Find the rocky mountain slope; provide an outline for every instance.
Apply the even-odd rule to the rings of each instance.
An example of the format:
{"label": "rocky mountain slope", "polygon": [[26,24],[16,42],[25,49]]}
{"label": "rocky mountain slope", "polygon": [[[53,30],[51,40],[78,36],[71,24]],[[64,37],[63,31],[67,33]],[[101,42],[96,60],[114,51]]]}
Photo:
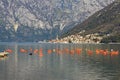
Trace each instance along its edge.
{"label": "rocky mountain slope", "polygon": [[78,25],[72,29],[67,32],[67,33],[62,36],[62,37],[78,34],[80,34],[78,33],[84,30],[85,32],[80,35],[86,36],[85,35],[98,33],[99,35],[103,36],[103,38],[101,42],[120,42],[120,1],[118,0],[114,2],[108,6],[101,10],[97,12],[91,16],[86,20],[82,23]]}
{"label": "rocky mountain slope", "polygon": [[[114,1],[115,0],[0,0],[0,41],[37,41],[47,39],[55,38],[56,36],[57,35],[68,30],[69,29],[73,28],[74,26],[80,22],[81,22],[86,19],[91,15],[97,11],[101,9]],[[17,24],[18,25],[18,29],[15,31],[13,26]]]}

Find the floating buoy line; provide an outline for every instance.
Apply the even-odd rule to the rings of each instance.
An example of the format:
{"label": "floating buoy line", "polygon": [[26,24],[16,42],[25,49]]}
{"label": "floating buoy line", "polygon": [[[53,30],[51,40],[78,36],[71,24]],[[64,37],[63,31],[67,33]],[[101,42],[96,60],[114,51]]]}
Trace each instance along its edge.
{"label": "floating buoy line", "polygon": [[[84,53],[88,54],[90,56],[94,54],[99,55],[108,56],[106,55],[113,56],[118,56],[120,54],[119,50],[115,50],[111,49],[112,50],[104,49],[94,49],[96,50],[87,49],[77,48],[73,49],[65,48],[61,49],[56,48],[52,49],[47,49],[46,52],[44,51],[46,53],[49,55],[57,53],[55,54],[59,55],[64,54],[68,54],[73,56],[74,55],[80,55]],[[43,51],[43,48],[37,49],[31,49],[33,48],[27,49],[22,48],[20,49],[19,50],[20,53],[25,53],[32,56],[33,55],[38,55],[39,57],[43,57],[44,56]],[[11,49],[7,49],[2,52],[0,52],[0,58],[6,57],[10,55],[9,54],[13,53],[15,52]]]}

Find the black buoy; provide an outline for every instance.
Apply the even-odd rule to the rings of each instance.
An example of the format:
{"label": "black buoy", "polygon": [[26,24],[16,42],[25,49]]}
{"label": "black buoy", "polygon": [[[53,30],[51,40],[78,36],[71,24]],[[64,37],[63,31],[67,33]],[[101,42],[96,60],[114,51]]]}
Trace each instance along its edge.
{"label": "black buoy", "polygon": [[32,55],[34,53],[29,53],[29,55]]}

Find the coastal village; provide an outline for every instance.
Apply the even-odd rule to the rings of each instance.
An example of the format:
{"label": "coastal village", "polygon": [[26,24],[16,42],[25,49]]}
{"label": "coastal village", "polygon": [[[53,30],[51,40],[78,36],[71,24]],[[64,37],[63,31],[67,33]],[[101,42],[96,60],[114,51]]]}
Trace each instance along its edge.
{"label": "coastal village", "polygon": [[84,36],[80,35],[86,31],[84,30],[78,33],[79,34],[72,35],[59,39],[57,38],[53,40],[48,41],[50,42],[57,43],[100,43],[103,38],[103,37],[98,34],[100,33],[89,34]]}

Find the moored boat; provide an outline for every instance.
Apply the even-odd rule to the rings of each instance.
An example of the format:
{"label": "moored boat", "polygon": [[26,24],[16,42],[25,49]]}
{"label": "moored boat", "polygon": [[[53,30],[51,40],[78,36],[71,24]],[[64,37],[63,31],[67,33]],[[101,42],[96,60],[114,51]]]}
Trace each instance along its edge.
{"label": "moored boat", "polygon": [[7,52],[0,52],[0,57],[3,57],[8,56],[9,53]]}

